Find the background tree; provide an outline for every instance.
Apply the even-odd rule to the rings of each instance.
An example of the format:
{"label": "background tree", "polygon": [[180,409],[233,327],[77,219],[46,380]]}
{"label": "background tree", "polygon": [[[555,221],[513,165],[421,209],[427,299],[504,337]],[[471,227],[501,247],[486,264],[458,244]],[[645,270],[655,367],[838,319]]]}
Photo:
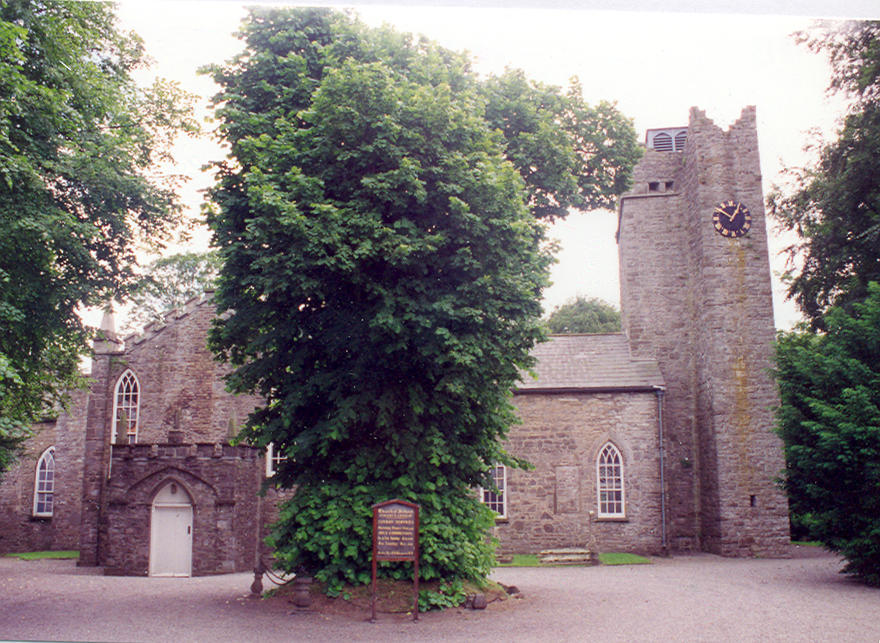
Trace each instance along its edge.
{"label": "background tree", "polygon": [[784,481],[792,512],[811,537],[847,559],[845,570],[874,585],[880,585],[880,420],[880,284],[868,284],[868,297],[861,303],[853,302],[849,312],[835,307],[825,315],[826,333],[818,335],[804,330],[781,334],[777,346],[777,375],[780,387],[781,406],[778,415],[781,436],[785,444],[786,466]]}
{"label": "background tree", "polygon": [[[241,437],[260,447],[270,442],[288,457],[276,474],[276,483],[297,489],[274,530],[275,557],[289,570],[302,566],[336,589],[342,582],[363,583],[370,579],[370,505],[395,496],[420,503],[423,578],[483,578],[491,568],[492,549],[486,538],[494,517],[475,495],[474,486],[490,484],[487,473],[493,463],[520,464],[499,446],[515,416],[508,394],[542,334],[539,300],[551,259],[539,217],[560,215],[553,207],[591,194],[570,178],[580,162],[574,153],[542,158],[538,143],[549,140],[559,149],[574,140],[556,116],[569,104],[559,91],[522,81],[510,99],[528,118],[509,113],[510,129],[499,126],[506,118],[491,80],[484,84],[470,70],[467,57],[387,29],[369,29],[348,15],[327,10],[254,10],[243,26],[246,52],[210,72],[223,89],[215,99],[221,134],[229,143],[233,160],[218,163],[219,181],[210,195],[217,208],[208,218],[224,262],[215,296],[222,319],[209,335],[212,349],[236,368],[228,381],[233,391],[261,394],[267,403],[251,415]],[[617,130],[634,139],[633,127],[615,111],[605,113],[621,122]],[[625,155],[611,170],[624,176],[634,162]],[[397,564],[382,568],[386,574],[409,574]],[[546,110],[540,96],[553,98]]]}
{"label": "background tree", "polygon": [[824,312],[832,305],[847,306],[866,297],[868,282],[880,280],[880,81],[880,21],[845,23],[837,27],[819,29],[799,37],[814,51],[828,53],[832,67],[831,90],[845,93],[851,100],[851,108],[835,141],[820,145],[816,167],[789,170],[794,187],[788,194],[776,189],[769,197],[770,210],[784,228],[796,231],[800,239],[787,250],[795,267],[789,275],[788,295],[795,300],[814,328],[822,328]]}
{"label": "background tree", "polygon": [[584,102],[581,82],[574,76],[565,96],[556,88],[528,79],[522,70],[507,70],[503,75],[490,77],[480,84],[479,91],[487,102],[485,116],[489,126],[502,134],[505,142],[505,154],[518,170],[526,183],[528,205],[535,217],[549,220],[565,217],[571,208],[586,210],[613,207],[616,197],[627,189],[631,169],[642,155],[631,120],[622,117],[614,105],[604,101],[593,107]]}
{"label": "background tree", "polygon": [[6,467],[14,449],[28,433],[26,427],[64,398],[64,391],[80,383],[78,372],[79,357],[88,349],[88,333],[75,312],[79,306],[96,304],[123,290],[130,279],[135,243],[144,240],[156,243],[181,219],[174,191],[175,177],[157,177],[152,170],[155,161],[168,159],[169,142],[178,131],[195,127],[188,118],[188,104],[175,86],[161,82],[146,90],[137,87],[130,74],[145,58],[139,38],[118,31],[110,4],[45,0],[7,0],[0,4],[0,167],[0,468]]}
{"label": "background tree", "polygon": [[154,321],[160,321],[164,313],[183,306],[189,300],[213,289],[221,264],[219,254],[213,250],[204,252],[181,253],[158,258],[147,265],[143,275],[135,282],[126,300],[132,306],[126,322],[126,329],[133,331]]}
{"label": "background tree", "polygon": [[560,306],[555,307],[547,319],[547,326],[550,332],[556,334],[597,333],[618,332],[621,328],[621,315],[619,310],[601,299],[577,296]]}
{"label": "background tree", "polygon": [[789,195],[776,191],[769,198],[771,209],[785,227],[796,232],[800,239],[789,250],[793,262],[803,261],[790,275],[789,293],[807,317],[811,328],[780,335],[777,348],[777,378],[780,390],[779,432],[785,444],[786,464],[784,483],[789,497],[793,526],[847,558],[847,571],[880,585],[880,511],[877,490],[880,479],[880,416],[877,398],[880,302],[880,177],[880,22],[856,22],[799,35],[812,50],[828,54],[832,68],[831,91],[844,92],[852,102],[836,141],[822,145],[816,167],[792,171],[795,188]]}

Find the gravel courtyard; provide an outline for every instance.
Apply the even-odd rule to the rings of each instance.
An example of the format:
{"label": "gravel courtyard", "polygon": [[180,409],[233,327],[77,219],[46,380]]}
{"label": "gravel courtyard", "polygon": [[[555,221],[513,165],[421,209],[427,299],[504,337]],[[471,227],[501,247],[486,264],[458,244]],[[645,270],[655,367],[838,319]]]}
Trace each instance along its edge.
{"label": "gravel courtyard", "polygon": [[0,640],[98,641],[233,641],[316,640],[325,641],[400,640],[623,641],[880,641],[880,590],[862,586],[838,573],[841,565],[837,558],[814,551],[797,551],[791,560],[727,559],[705,554],[656,559],[653,565],[550,568],[501,568],[492,575],[496,580],[520,588],[524,598],[493,604],[483,612],[461,610],[424,614],[417,624],[394,615],[380,614],[378,623],[338,616],[291,612],[291,607],[280,600],[264,601],[248,598],[252,574],[241,574],[185,579],[103,577],[75,567],[73,561],[24,561],[0,557]]}

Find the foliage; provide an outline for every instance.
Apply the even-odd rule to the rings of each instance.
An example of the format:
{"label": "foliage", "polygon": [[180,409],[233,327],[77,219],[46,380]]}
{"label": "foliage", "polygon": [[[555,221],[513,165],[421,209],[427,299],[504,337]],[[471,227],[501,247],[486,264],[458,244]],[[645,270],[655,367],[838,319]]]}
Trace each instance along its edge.
{"label": "foliage", "polygon": [[11,453],[27,434],[27,427],[64,398],[64,391],[82,383],[78,373],[79,357],[88,349],[88,334],[75,312],[80,305],[93,305],[124,289],[131,276],[135,244],[143,239],[157,244],[181,218],[174,191],[176,177],[157,177],[152,168],[154,161],[168,159],[168,143],[179,130],[195,128],[187,115],[188,102],[176,86],[158,81],[151,89],[138,89],[130,75],[145,59],[140,39],[118,31],[110,4],[69,2],[57,0],[6,0],[0,6],[0,177],[0,468],[9,464]]}
{"label": "foliage", "polygon": [[792,264],[798,266],[789,273],[788,295],[795,300],[814,328],[823,328],[823,313],[833,304],[846,307],[866,296],[868,282],[880,280],[880,81],[880,22],[843,23],[839,28],[822,30],[799,37],[815,51],[828,53],[832,66],[831,90],[843,92],[851,99],[851,108],[835,141],[820,145],[816,167],[788,170],[793,187],[787,194],[777,188],[768,198],[771,212],[785,229],[796,231],[800,239],[787,250]]}
{"label": "foliage", "polygon": [[489,77],[479,88],[487,102],[485,117],[491,127],[504,135],[505,154],[518,170],[526,183],[528,205],[536,218],[547,219],[565,217],[571,207],[584,210],[613,207],[616,196],[628,189],[631,169],[640,158],[641,150],[631,121],[622,117],[613,104],[602,101],[595,108],[584,103],[581,82],[574,76],[565,96],[556,89],[528,79],[521,70],[507,70],[503,75]]}
{"label": "foliage", "polygon": [[793,512],[809,530],[809,536],[847,559],[846,570],[874,585],[880,585],[880,463],[880,286],[872,282],[868,287],[869,295],[864,302],[851,304],[851,313],[835,307],[826,316],[827,333],[818,335],[802,330],[779,334],[777,348],[777,377],[780,389],[781,404],[778,414],[778,430],[785,444],[786,466],[784,483]]}
{"label": "foliage", "polygon": [[832,77],[829,89],[833,91],[842,91],[860,103],[874,102],[880,98],[880,21],[819,22],[813,32],[799,32],[796,39],[805,44],[814,52],[823,52],[827,54],[832,68]]}
{"label": "foliage", "polygon": [[419,609],[420,612],[426,612],[435,609],[444,609],[452,607],[457,607],[465,603],[467,597],[465,585],[458,577],[448,582],[442,583],[435,589],[420,590],[418,599]]}
{"label": "foliage", "polygon": [[144,273],[133,286],[127,300],[133,305],[127,323],[128,328],[142,327],[151,322],[161,320],[163,314],[173,309],[182,307],[189,300],[213,289],[221,263],[218,253],[214,251],[175,254],[158,258],[147,265]]}
{"label": "foliage", "polygon": [[602,300],[597,298],[586,298],[578,296],[562,305],[555,307],[547,319],[547,326],[551,333],[560,334],[619,332],[621,328],[621,318],[620,311]]}
{"label": "foliage", "polygon": [[[591,191],[565,177],[578,162],[572,153],[561,170],[541,156],[540,141],[562,145],[568,135],[550,131],[566,101],[558,92],[523,81],[510,99],[530,115],[505,132],[497,96],[470,71],[467,57],[386,29],[369,29],[343,12],[301,10],[254,10],[242,29],[247,51],[225,65],[208,70],[223,89],[215,99],[221,134],[230,144],[231,160],[219,163],[209,223],[224,262],[214,297],[221,317],[209,336],[213,351],[235,367],[228,381],[232,391],[258,393],[267,403],[252,414],[240,437],[260,447],[272,442],[286,457],[274,481],[297,492],[283,508],[272,539],[278,558],[287,569],[303,567],[332,588],[369,579],[371,504],[396,497],[421,505],[421,572],[424,579],[483,578],[492,565],[493,546],[487,537],[494,515],[478,501],[472,487],[491,484],[487,473],[495,462],[520,465],[499,446],[515,416],[508,396],[522,369],[531,366],[530,350],[543,336],[539,301],[551,258],[539,217],[554,217],[553,203],[573,202]],[[407,565],[391,564],[381,567],[385,576],[408,575]],[[557,102],[545,112],[539,97],[552,94]],[[612,174],[626,175],[632,163],[614,165]]]}

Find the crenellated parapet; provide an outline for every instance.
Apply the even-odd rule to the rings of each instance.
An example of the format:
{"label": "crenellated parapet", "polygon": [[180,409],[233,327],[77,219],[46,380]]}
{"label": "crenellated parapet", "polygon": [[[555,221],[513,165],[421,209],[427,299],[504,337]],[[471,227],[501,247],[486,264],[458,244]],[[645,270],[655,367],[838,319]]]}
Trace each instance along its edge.
{"label": "crenellated parapet", "polygon": [[125,346],[137,345],[150,340],[164,330],[170,325],[189,316],[199,308],[203,306],[210,306],[213,314],[213,290],[207,290],[202,295],[196,296],[188,300],[181,306],[164,313],[161,320],[152,321],[145,326],[140,333],[132,333],[124,337]]}

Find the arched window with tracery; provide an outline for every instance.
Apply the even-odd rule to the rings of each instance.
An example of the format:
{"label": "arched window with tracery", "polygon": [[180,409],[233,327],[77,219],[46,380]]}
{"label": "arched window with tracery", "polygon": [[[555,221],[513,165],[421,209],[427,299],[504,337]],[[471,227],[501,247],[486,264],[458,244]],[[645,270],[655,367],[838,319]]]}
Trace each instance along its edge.
{"label": "arched window with tracery", "polygon": [[624,471],[623,459],[620,452],[615,445],[609,442],[603,446],[599,453],[597,460],[598,518],[619,518],[625,516]]}
{"label": "arched window with tracery", "polygon": [[114,407],[112,437],[112,443],[135,444],[137,440],[139,421],[139,383],[134,373],[130,370],[126,370],[120,377],[116,385],[114,397]]}
{"label": "arched window with tracery", "polygon": [[43,452],[38,461],[36,471],[33,510],[34,517],[51,517],[53,514],[54,503],[55,461],[54,455],[55,447],[51,446]]}

